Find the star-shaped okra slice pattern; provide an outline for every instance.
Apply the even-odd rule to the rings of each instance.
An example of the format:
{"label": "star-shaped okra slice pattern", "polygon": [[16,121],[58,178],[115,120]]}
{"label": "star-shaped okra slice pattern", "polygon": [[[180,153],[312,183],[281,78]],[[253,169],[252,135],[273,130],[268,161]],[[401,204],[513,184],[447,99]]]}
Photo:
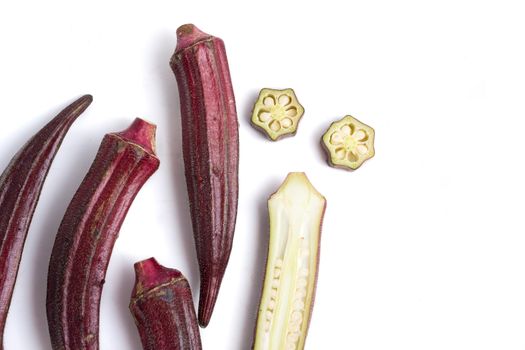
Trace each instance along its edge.
{"label": "star-shaped okra slice pattern", "polygon": [[304,113],[304,109],[297,99],[293,89],[288,89],[280,90],[264,88],[260,91],[259,96],[255,104],[253,109],[251,121],[253,125],[265,133],[267,137],[274,141],[286,136],[291,136],[295,134],[301,118]]}
{"label": "star-shaped okra slice pattern", "polygon": [[347,115],[342,119],[333,123],[322,137],[322,143],[327,153],[330,166],[354,170],[360,167],[364,161],[373,157],[375,153],[374,146],[374,129],[351,116]]}

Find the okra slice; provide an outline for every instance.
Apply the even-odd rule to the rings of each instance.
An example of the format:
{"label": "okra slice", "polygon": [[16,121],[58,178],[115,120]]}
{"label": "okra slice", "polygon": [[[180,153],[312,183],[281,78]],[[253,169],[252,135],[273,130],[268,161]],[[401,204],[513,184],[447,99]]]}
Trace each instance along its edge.
{"label": "okra slice", "polygon": [[285,136],[291,136],[295,135],[299,123],[304,112],[304,108],[299,102],[292,88],[280,90],[264,88],[260,91],[259,96],[255,104],[253,109],[251,121],[254,126],[265,133],[270,140],[275,141]]}
{"label": "okra slice", "polygon": [[271,196],[268,202],[270,221],[270,238],[266,272],[258,316],[253,350],[267,350],[280,349],[287,350],[304,348],[305,342],[313,305],[318,268],[321,226],[326,204],[326,200],[312,185],[304,173],[293,172],[289,174],[277,192]]}
{"label": "okra slice", "polygon": [[354,170],[360,167],[363,162],[373,157],[375,153],[374,146],[374,137],[375,133],[373,128],[363,123],[348,114],[342,119],[333,123],[322,137],[322,143],[327,153],[329,165],[336,167]]}

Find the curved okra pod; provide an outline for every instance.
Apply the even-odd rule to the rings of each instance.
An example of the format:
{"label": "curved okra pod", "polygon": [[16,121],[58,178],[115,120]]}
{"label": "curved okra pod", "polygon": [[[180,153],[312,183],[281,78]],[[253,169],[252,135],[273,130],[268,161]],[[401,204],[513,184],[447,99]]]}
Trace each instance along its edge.
{"label": "curved okra pod", "polygon": [[266,272],[258,316],[253,350],[271,350],[275,349],[292,350],[300,350],[304,348],[315,295],[319,256],[321,226],[326,204],[326,200],[312,185],[304,173],[290,173],[277,192],[272,195],[268,202],[270,221],[270,236]]}
{"label": "curved okra pod", "polygon": [[224,44],[222,40],[202,32],[192,24],[182,25],[177,31],[178,40],[175,52],[171,59],[170,64],[177,80],[180,98],[182,129],[182,143],[186,178],[194,236],[200,270],[201,283],[198,318],[201,326],[207,326],[211,317],[225,270],[230,256],[236,220],[238,192],[238,160],[239,156],[238,125],[233,90],[228,67]]}
{"label": "curved okra pod", "polygon": [[92,165],[68,207],[57,234],[50,261],[47,286],[47,317],[53,350],[95,350],[99,348],[99,340],[98,336],[100,299],[107,268],[113,247],[126,214],[135,196],[146,181],[158,168],[159,160],[155,154],[155,126],[141,119],[136,119],[129,128],[122,132],[106,134]]}
{"label": "curved okra pod", "polygon": [[202,348],[199,330],[189,283],[179,270],[162,267],[153,257],[135,264],[136,281],[132,294],[130,305],[130,310],[134,318],[140,335],[144,350],[201,350]]}
{"label": "curved okra pod", "polygon": [[3,349],[3,336],[5,324],[15,284],[24,245],[33,214],[37,204],[44,182],[54,158],[67,132],[72,124],[92,102],[92,96],[86,94],[67,107],[31,138],[15,156],[0,177],[0,350]]}

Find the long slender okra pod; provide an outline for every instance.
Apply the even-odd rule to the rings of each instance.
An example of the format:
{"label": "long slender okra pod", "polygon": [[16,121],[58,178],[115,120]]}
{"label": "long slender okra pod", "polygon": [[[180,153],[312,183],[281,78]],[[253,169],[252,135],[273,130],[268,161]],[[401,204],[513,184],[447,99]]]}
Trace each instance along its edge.
{"label": "long slender okra pod", "polygon": [[140,335],[144,350],[201,350],[202,348],[198,325],[195,313],[192,296],[189,284],[180,271],[161,266],[153,257],[135,264],[136,280],[130,303],[130,310],[135,320]]}
{"label": "long slender okra pod", "polygon": [[44,182],[54,158],[67,132],[72,124],[89,105],[92,101],[92,96],[86,94],[67,107],[31,138],[15,156],[0,177],[0,350],[3,350],[3,333],[16,279],[26,237]]}
{"label": "long slender okra pod", "polygon": [[188,24],[180,27],[177,32],[178,38],[177,46],[170,63],[176,77],[179,89],[181,111],[183,152],[186,178],[194,236],[200,269],[201,283],[198,318],[201,326],[205,327],[209,323],[229,258],[233,240],[237,210],[238,188],[238,160],[239,156],[238,125],[234,97],[223,40],[202,32],[193,25]]}
{"label": "long slender okra pod", "polygon": [[155,154],[155,126],[137,118],[130,127],[123,132],[107,134],[103,139],[95,160],[68,207],[57,234],[50,261],[47,286],[47,317],[53,350],[95,350],[99,348],[99,339],[98,335],[100,299],[106,272],[112,250],[122,223],[133,200],[144,183],[158,169],[159,161]]}
{"label": "long slender okra pod", "polygon": [[257,322],[254,350],[271,350],[275,349],[292,350],[300,350],[304,348],[315,295],[319,256],[321,225],[327,200],[311,185],[304,173],[290,173],[277,192],[272,195],[268,202],[270,221],[270,237],[266,273]]}

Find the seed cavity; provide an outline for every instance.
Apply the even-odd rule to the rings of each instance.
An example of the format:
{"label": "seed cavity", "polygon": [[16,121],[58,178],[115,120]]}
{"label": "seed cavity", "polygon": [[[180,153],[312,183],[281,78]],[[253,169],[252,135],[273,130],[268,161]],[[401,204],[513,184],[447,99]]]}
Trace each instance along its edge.
{"label": "seed cavity", "polygon": [[278,101],[281,106],[286,106],[291,103],[291,98],[288,96],[284,94],[280,96],[279,97]]}
{"label": "seed cavity", "polygon": [[271,114],[269,112],[265,111],[260,111],[259,116],[259,120],[262,122],[266,122],[271,119]]}
{"label": "seed cavity", "polygon": [[269,106],[270,107],[275,105],[275,100],[273,96],[269,96],[265,98],[264,98],[263,102],[265,106]]}
{"label": "seed cavity", "polygon": [[280,122],[276,120],[273,120],[270,124],[270,126],[271,130],[275,131],[279,131],[281,128]]}
{"label": "seed cavity", "polygon": [[285,115],[289,117],[295,117],[298,113],[296,108],[294,107],[290,107],[292,108],[288,108],[285,112]]}
{"label": "seed cavity", "polygon": [[292,124],[292,120],[289,118],[285,118],[281,121],[281,125],[285,128],[289,128]]}

